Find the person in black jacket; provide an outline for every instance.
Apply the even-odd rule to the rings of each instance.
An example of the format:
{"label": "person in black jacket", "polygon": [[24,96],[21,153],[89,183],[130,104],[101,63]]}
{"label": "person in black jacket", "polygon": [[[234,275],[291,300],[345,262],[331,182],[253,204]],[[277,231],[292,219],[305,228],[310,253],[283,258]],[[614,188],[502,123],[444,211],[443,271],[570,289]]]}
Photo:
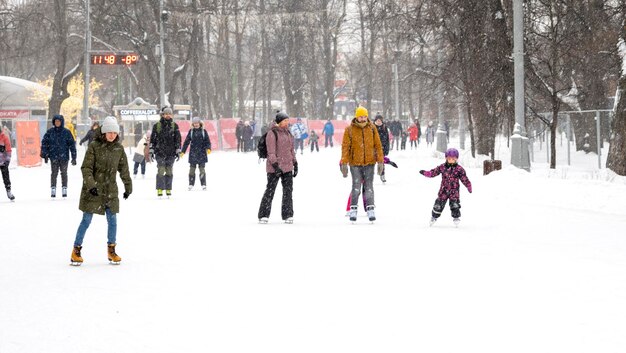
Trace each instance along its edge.
{"label": "person in black jacket", "polygon": [[151,159],[156,159],[157,165],[156,188],[158,197],[163,196],[163,190],[165,190],[167,197],[171,195],[173,175],[173,166],[174,162],[179,160],[180,156],[181,136],[178,125],[172,120],[173,112],[171,108],[167,107],[162,110],[160,121],[153,126],[150,141],[150,147],[149,151]]}
{"label": "person in black jacket", "polygon": [[93,141],[96,136],[95,135],[95,130],[99,128],[100,127],[98,122],[97,121],[93,123],[90,130],[86,133],[84,137],[80,140],[79,145],[81,145],[85,142],[87,142],[87,146]]}
{"label": "person in black jacket", "polygon": [[[387,156],[389,153],[390,142],[389,137],[389,131],[386,125],[383,120],[383,116],[381,114],[377,114],[375,117],[374,123],[378,131],[383,151],[384,156]],[[384,166],[382,172],[380,175],[381,181],[386,183],[385,172]]]}
{"label": "person in black jacket", "polygon": [[192,120],[192,128],[187,135],[182,148],[181,157],[182,158],[190,146],[190,150],[188,160],[190,165],[189,176],[189,185],[188,189],[191,190],[195,184],[195,174],[196,166],[199,166],[199,172],[200,182],[203,190],[206,190],[206,180],[205,165],[208,160],[207,155],[211,153],[211,141],[200,119],[195,116]]}
{"label": "person in black jacket", "polygon": [[64,117],[61,115],[54,115],[52,122],[53,127],[46,132],[42,140],[41,147],[41,156],[47,164],[49,159],[51,163],[51,197],[56,197],[56,192],[57,178],[59,171],[61,172],[62,186],[62,196],[66,198],[68,181],[67,170],[71,154],[71,164],[75,167],[77,155],[76,148],[76,143],[72,134],[68,129],[64,127]]}

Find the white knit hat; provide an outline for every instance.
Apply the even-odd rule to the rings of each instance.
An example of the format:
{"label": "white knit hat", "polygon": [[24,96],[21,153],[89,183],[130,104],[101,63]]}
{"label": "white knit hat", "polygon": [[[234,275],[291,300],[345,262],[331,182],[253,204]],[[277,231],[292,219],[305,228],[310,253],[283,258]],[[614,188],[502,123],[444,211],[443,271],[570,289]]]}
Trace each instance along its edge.
{"label": "white knit hat", "polygon": [[118,124],[116,118],[112,116],[109,116],[105,118],[101,128],[101,132],[103,133],[112,132],[119,134],[120,129]]}

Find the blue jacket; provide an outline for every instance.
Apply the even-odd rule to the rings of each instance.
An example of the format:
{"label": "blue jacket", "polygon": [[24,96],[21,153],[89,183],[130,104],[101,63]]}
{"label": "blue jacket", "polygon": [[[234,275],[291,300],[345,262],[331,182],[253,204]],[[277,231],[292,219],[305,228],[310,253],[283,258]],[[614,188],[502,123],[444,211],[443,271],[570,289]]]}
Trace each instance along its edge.
{"label": "blue jacket", "polygon": [[327,121],[324,126],[322,133],[323,135],[332,136],[334,133],[334,128],[333,124],[329,121]]}
{"label": "blue jacket", "polygon": [[[71,155],[72,160],[75,160],[77,153],[74,139],[72,133],[64,127],[64,119],[62,115],[55,115],[52,120],[53,127],[46,132],[42,140],[41,147],[41,157],[51,159],[49,160],[69,161]],[[56,120],[60,120],[61,124],[59,127],[54,126]]]}
{"label": "blue jacket", "polygon": [[182,152],[186,152],[188,147],[190,146],[189,156],[188,160],[190,164],[204,164],[208,161],[207,156],[207,149],[211,149],[211,143],[208,134],[205,130],[202,126],[197,129],[193,128],[189,131],[187,135],[182,148]]}

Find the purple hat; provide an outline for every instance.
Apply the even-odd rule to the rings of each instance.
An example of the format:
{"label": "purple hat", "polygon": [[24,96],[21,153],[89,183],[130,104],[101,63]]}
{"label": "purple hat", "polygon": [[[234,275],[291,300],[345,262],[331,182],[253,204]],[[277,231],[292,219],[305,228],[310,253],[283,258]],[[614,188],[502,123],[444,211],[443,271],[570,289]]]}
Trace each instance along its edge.
{"label": "purple hat", "polygon": [[445,153],[445,157],[451,157],[458,158],[459,156],[459,151],[457,149],[453,148],[449,148]]}

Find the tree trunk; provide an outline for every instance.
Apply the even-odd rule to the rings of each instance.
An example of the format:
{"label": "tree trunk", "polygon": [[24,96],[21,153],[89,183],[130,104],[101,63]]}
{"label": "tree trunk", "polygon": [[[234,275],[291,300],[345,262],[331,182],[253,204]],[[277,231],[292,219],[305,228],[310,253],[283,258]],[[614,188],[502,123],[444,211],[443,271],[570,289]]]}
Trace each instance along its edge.
{"label": "tree trunk", "polygon": [[56,71],[54,76],[51,94],[49,101],[48,114],[48,118],[50,121],[55,114],[60,114],[61,106],[64,100],[70,96],[67,87],[70,80],[78,71],[78,66],[72,69],[70,72],[66,73],[66,69],[68,57],[67,32],[68,28],[66,15],[67,11],[66,0],[54,0],[54,11],[56,22],[54,27],[56,31],[54,36],[55,46]]}
{"label": "tree trunk", "polygon": [[[626,176],[626,87],[626,72],[621,72],[618,84],[618,88],[616,94],[617,103],[613,123],[613,132],[610,142],[609,151],[607,157],[606,167],[621,176]],[[622,52],[626,49],[626,45],[623,38],[626,38],[626,21],[623,21],[620,36],[620,48]],[[622,18],[626,18],[626,7],[622,7]],[[626,55],[621,57],[622,62],[626,61]]]}

